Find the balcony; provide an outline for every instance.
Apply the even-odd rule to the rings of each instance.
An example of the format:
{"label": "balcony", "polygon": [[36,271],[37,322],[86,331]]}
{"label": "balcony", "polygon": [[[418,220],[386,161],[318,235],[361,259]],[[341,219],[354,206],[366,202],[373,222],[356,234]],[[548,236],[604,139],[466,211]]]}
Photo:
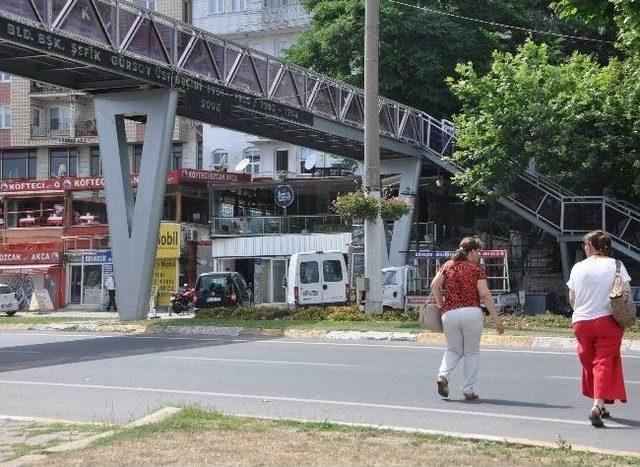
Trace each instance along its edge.
{"label": "balcony", "polygon": [[74,123],[75,131],[75,137],[97,137],[97,126],[95,120],[87,120],[85,121],[78,121]]}
{"label": "balcony", "polygon": [[47,125],[39,125],[37,126],[31,125],[31,138],[41,138],[46,139],[62,137],[70,137],[70,127],[69,122],[63,122],[55,126]]}
{"label": "balcony", "polygon": [[31,81],[30,86],[30,93],[33,95],[63,95],[73,93],[78,93],[76,91],[63,87],[36,81]]}
{"label": "balcony", "polygon": [[273,216],[257,217],[213,218],[211,222],[211,237],[235,236],[250,236],[322,233],[338,233],[351,232],[351,223],[341,216],[335,215],[318,215],[316,216],[295,216],[277,217]]}
{"label": "balcony", "polygon": [[262,9],[262,22],[265,28],[270,29],[274,29],[292,27],[302,27],[310,25],[310,18],[302,5],[296,1],[291,3],[282,2],[281,4],[269,5],[264,5]]}

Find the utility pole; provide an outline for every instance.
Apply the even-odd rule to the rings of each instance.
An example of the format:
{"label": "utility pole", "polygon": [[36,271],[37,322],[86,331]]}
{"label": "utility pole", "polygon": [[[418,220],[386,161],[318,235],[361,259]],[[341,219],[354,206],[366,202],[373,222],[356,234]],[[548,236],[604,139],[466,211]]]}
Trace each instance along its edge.
{"label": "utility pole", "polygon": [[[365,0],[364,71],[364,169],[363,190],[366,196],[379,200],[381,196],[380,177],[380,155],[379,140],[380,136],[379,107],[378,63],[379,55],[379,0]],[[368,288],[366,292],[365,312],[373,314],[383,313],[381,277],[382,259],[383,223],[379,215],[375,221],[365,220],[364,230],[365,244],[365,276],[368,280]]]}

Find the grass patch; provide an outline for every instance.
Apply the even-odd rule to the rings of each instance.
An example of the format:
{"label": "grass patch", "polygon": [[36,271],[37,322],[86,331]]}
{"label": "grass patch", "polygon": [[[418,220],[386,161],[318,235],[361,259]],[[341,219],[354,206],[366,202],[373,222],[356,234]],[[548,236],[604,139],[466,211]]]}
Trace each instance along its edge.
{"label": "grass patch", "polygon": [[290,420],[268,420],[228,416],[188,407],[161,422],[144,427],[118,430],[112,437],[97,440],[89,447],[79,451],[54,455],[43,461],[43,465],[87,464],[91,465],[126,464],[199,464],[298,465],[321,464],[325,465],[384,464],[421,465],[432,464],[465,465],[492,464],[505,465],[542,463],[547,464],[640,465],[640,458],[597,454],[573,451],[567,443],[560,443],[553,449],[498,442],[472,441],[442,435],[408,434],[365,427],[351,427],[329,422],[301,422]]}
{"label": "grass patch", "polygon": [[[58,323],[73,322],[96,321],[104,321],[110,318],[101,318],[93,317],[89,318],[71,317],[40,316],[16,315],[9,317],[0,313],[0,324],[43,324]],[[112,319],[111,321],[116,321]]]}

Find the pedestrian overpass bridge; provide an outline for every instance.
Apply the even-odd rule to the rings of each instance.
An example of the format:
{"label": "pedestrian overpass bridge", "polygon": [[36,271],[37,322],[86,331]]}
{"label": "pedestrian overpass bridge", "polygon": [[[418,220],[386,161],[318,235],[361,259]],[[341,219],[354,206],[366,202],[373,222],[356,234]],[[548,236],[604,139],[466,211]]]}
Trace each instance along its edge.
{"label": "pedestrian overpass bridge", "polygon": [[[169,148],[175,115],[305,147],[363,160],[363,91],[226,40],[186,24],[119,0],[0,0],[0,71],[93,94],[104,170],[109,222],[122,314],[126,318],[145,317],[161,207]],[[640,208],[609,198],[577,196],[538,174],[522,173],[511,194],[499,202],[560,240],[564,264],[569,264],[567,242],[577,241],[584,232],[602,227],[613,235],[615,249],[640,262]],[[452,124],[400,103],[381,98],[379,106],[382,168],[402,173],[401,194],[415,196],[422,161],[429,161],[453,173],[460,169],[447,160],[455,142]],[[147,126],[139,184],[135,201],[128,177],[130,170],[127,154],[123,118],[146,120]],[[409,230],[398,220],[391,253],[407,249]]]}

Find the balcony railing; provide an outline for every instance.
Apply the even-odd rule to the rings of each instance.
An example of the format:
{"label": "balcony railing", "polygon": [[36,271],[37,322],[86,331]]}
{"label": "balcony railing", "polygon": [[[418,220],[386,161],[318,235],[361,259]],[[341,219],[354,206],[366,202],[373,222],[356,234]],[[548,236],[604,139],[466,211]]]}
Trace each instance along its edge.
{"label": "balcony railing", "polygon": [[263,6],[262,11],[262,21],[265,26],[274,28],[292,26],[302,26],[310,24],[310,18],[302,5],[297,2],[293,2],[293,3],[269,6]]}
{"label": "balcony railing", "polygon": [[61,124],[52,126],[50,125],[31,125],[31,138],[48,138],[67,137],[71,137],[70,131],[70,127],[69,122],[62,122]]}
{"label": "balcony railing", "polygon": [[351,232],[351,223],[341,216],[335,215],[299,216],[276,217],[274,216],[258,217],[213,218],[211,224],[211,236],[245,236],[320,233],[330,233]]}
{"label": "balcony railing", "polygon": [[30,88],[31,94],[62,94],[75,93],[76,91],[63,87],[37,81],[31,81]]}
{"label": "balcony railing", "polygon": [[95,120],[87,120],[85,121],[78,121],[74,123],[75,131],[75,137],[97,137],[97,126]]}

